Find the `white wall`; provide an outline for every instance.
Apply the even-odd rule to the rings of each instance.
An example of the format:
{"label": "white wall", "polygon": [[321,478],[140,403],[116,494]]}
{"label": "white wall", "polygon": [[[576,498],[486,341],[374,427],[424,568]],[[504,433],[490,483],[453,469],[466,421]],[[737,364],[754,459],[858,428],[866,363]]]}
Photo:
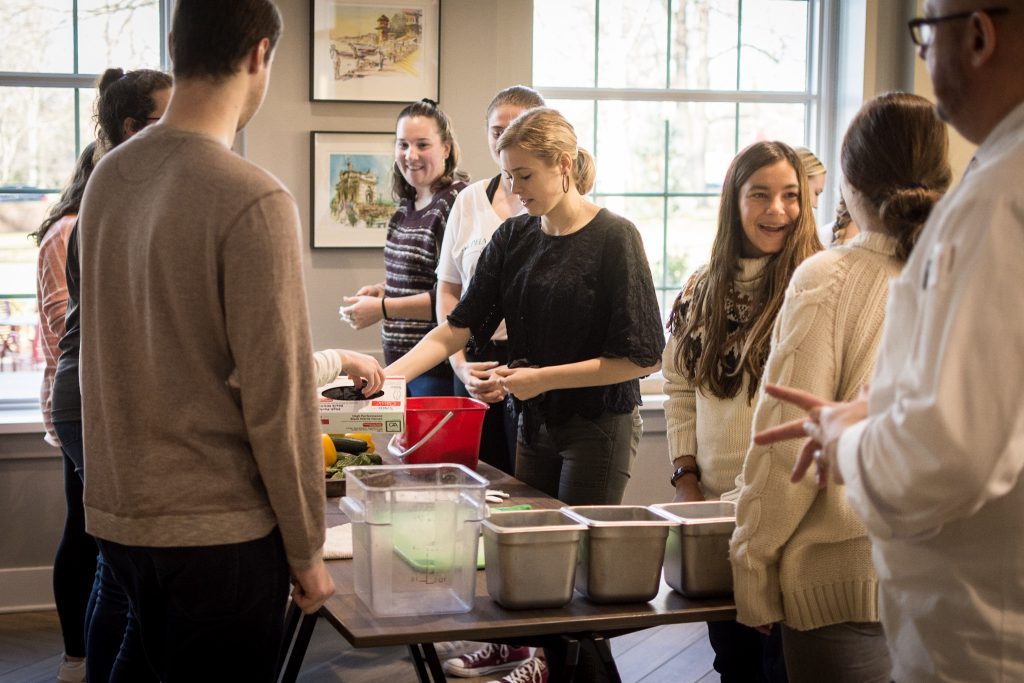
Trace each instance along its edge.
{"label": "white wall", "polygon": [[[337,311],[343,295],[354,292],[360,285],[383,280],[383,249],[313,249],[309,248],[310,191],[309,132],[315,130],[373,132],[394,132],[395,119],[403,104],[309,102],[309,0],[277,0],[285,20],[285,31],[276,52],[270,87],[261,110],[247,128],[245,146],[247,157],[275,174],[294,193],[302,220],[306,285],[315,348],[336,347],[380,353],[379,326],[357,332],[338,320]],[[439,106],[452,118],[463,155],[463,166],[476,179],[496,173],[486,145],[484,115],[486,106],[496,91],[511,84],[530,82],[532,67],[532,3],[528,0],[442,0]]]}

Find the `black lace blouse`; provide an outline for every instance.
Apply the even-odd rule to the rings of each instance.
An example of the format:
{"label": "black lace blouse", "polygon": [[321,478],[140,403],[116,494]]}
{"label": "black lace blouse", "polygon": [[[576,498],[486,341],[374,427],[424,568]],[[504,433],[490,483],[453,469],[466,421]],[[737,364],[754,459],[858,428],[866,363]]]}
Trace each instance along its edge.
{"label": "black lace blouse", "polygon": [[[448,319],[453,326],[471,329],[473,347],[487,343],[502,318],[507,322],[509,362],[540,367],[573,363],[599,357],[625,358],[640,366],[650,366],[660,361],[665,341],[652,277],[638,230],[631,222],[602,208],[592,221],[578,231],[564,236],[551,236],[542,232],[540,218],[524,215],[508,219],[498,229],[480,257],[475,274],[463,298]],[[641,402],[638,379],[611,385],[553,391],[526,402],[525,410],[553,425],[564,422],[574,415],[593,418],[605,412],[628,413]]]}

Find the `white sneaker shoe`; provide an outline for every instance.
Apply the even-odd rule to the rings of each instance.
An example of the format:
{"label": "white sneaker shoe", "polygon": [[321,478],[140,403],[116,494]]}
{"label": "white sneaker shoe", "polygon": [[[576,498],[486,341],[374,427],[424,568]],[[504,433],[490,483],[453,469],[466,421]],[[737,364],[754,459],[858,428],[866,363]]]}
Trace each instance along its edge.
{"label": "white sneaker shoe", "polygon": [[434,643],[434,647],[438,656],[439,660],[443,662],[449,659],[457,658],[475,651],[483,647],[485,644],[480,642],[463,640],[445,641]]}
{"label": "white sneaker shoe", "polygon": [[66,655],[62,655],[56,681],[59,683],[84,683],[86,673],[85,660],[83,659],[76,661],[69,661]]}

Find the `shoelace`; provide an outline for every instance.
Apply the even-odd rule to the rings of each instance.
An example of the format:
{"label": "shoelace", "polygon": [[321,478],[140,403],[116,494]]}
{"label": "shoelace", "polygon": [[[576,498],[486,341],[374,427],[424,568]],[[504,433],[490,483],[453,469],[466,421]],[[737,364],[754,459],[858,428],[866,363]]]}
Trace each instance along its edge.
{"label": "shoelace", "polygon": [[508,683],[539,683],[542,679],[544,665],[542,661],[535,657],[526,662],[518,667],[504,679]]}
{"label": "shoelace", "polygon": [[499,655],[503,658],[508,658],[508,645],[502,645],[499,646],[493,643],[489,643],[481,649],[468,654],[460,658],[464,663],[466,668],[473,668],[473,666],[481,661],[486,659],[494,653],[496,648]]}

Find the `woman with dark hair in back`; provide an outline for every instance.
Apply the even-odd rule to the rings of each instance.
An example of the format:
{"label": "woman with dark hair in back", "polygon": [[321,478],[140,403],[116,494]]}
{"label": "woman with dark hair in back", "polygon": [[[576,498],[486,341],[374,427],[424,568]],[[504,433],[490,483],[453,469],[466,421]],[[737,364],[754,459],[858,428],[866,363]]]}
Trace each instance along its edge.
{"label": "woman with dark hair in back", "polygon": [[[66,496],[68,509],[65,528],[54,565],[54,590],[67,650],[57,681],[83,681],[87,671],[90,681],[108,681],[126,631],[128,606],[126,597],[104,564],[93,539],[86,533],[83,500],[83,463],[81,402],[78,367],[80,344],[78,307],[79,274],[77,227],[69,230],[66,255],[66,272],[59,276],[48,268],[44,276],[50,279],[61,277],[66,287],[66,313],[50,395],[49,412],[55,437],[59,440],[64,455]],[[172,85],[172,78],[163,72],[145,69],[126,72],[112,67],[99,78],[95,113],[97,142],[95,155],[103,155],[161,117],[167,105]],[[133,672],[137,681],[152,678],[143,661]],[[68,188],[77,192],[76,211],[86,187],[86,176],[80,184],[74,183]],[[74,222],[69,213],[64,220]]]}
{"label": "woman with dark hair in back", "polygon": [[[450,120],[433,100],[425,99],[406,106],[399,114],[396,126],[395,161],[393,168],[393,192],[400,205],[389,221],[384,256],[385,282],[361,287],[354,296],[344,298],[340,313],[342,318],[358,330],[383,320],[381,335],[385,361],[392,364],[436,326],[436,270],[447,219],[457,196],[467,185],[468,175],[458,168],[460,153]],[[446,359],[407,385],[409,396],[449,396],[453,394],[452,371]]]}
{"label": "woman with dark hair in back", "polygon": [[[762,381],[798,388],[837,402],[853,400],[870,377],[882,332],[890,279],[899,274],[932,208],[950,184],[946,129],[929,101],[915,95],[890,92],[866,103],[851,122],[842,145],[843,197],[861,232],[851,241],[805,260],[794,273],[772,334],[772,346]],[[843,485],[819,488],[810,477],[792,485],[790,476],[804,442],[795,439],[768,445],[753,444],[746,455],[731,551],[738,622],[763,630],[780,628],[789,680],[796,683],[822,681],[867,683],[891,680],[891,664],[878,612],[878,579],[871,561],[871,544],[864,527],[847,501]],[[805,415],[803,410],[761,392],[754,412],[753,431],[757,433]]]}

